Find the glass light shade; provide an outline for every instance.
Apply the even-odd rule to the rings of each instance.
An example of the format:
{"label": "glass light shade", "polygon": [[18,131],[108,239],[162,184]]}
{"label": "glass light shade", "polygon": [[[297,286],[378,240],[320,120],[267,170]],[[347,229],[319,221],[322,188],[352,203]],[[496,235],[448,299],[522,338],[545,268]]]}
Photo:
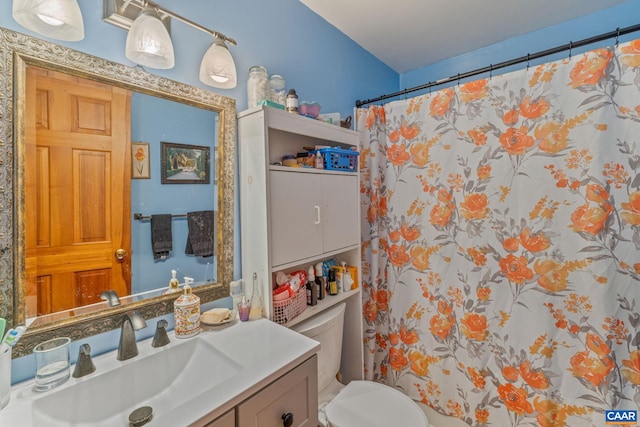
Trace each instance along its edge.
{"label": "glass light shade", "polygon": [[201,62],[199,77],[200,81],[205,84],[213,87],[227,89],[235,88],[237,84],[237,76],[235,64],[231,55],[225,43],[222,39],[216,37],[214,41],[205,53]]}
{"label": "glass light shade", "polygon": [[126,57],[135,63],[157,69],[171,69],[174,65],[174,51],[171,39],[169,33],[156,12],[152,7],[146,7],[138,16],[132,24],[129,30],[126,41]]}
{"label": "glass light shade", "polygon": [[13,0],[12,16],[18,23],[26,28],[45,36],[59,40],[72,41],[78,41],[84,39],[84,28],[82,15],[78,4],[76,0]]}

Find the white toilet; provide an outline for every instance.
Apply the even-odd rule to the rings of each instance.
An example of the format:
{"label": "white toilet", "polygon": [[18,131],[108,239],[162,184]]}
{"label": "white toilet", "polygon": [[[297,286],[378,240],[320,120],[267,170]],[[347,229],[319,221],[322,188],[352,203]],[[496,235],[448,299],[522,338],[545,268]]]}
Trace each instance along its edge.
{"label": "white toilet", "polygon": [[318,355],[318,375],[319,419],[332,427],[387,427],[392,426],[415,427],[428,427],[429,423],[425,414],[415,402],[401,392],[391,387],[371,381],[352,381],[346,387],[337,381],[336,376],[340,368],[345,303],[341,303],[291,328],[321,343],[321,349]]}

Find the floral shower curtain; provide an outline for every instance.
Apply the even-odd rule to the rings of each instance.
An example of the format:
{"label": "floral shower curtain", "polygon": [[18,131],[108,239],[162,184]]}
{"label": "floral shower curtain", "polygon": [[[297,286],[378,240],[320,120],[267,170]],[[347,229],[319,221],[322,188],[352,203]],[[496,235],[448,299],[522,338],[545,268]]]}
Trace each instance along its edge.
{"label": "floral shower curtain", "polygon": [[358,110],[357,116],[361,137],[361,174],[366,378],[390,384],[443,413],[457,417],[472,425],[603,426],[606,409],[638,409],[640,391],[640,40],[615,47],[593,50],[582,55],[488,79],[479,80],[410,99]]}

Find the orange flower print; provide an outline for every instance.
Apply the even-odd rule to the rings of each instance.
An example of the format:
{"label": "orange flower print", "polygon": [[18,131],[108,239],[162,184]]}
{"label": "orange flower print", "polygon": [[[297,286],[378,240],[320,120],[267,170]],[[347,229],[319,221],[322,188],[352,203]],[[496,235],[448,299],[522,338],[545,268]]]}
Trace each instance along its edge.
{"label": "orange flower print", "polygon": [[519,114],[517,110],[513,109],[511,109],[504,113],[503,118],[502,117],[503,123],[507,126],[512,126],[518,122],[519,118]]}
{"label": "orange flower print", "polygon": [[484,166],[479,166],[477,169],[477,175],[480,180],[488,179],[491,175],[491,166],[489,165],[482,165]]}
{"label": "orange flower print", "polygon": [[409,360],[411,363],[410,368],[414,374],[415,374],[419,377],[423,377],[429,375],[429,366],[431,362],[428,357],[423,354],[419,351],[411,350],[408,355]]}
{"label": "orange flower print", "polygon": [[518,250],[520,245],[520,241],[517,238],[513,237],[507,237],[503,242],[503,247],[506,251],[510,252],[514,252]]}
{"label": "orange flower print", "polygon": [[507,384],[502,384],[498,386],[498,392],[501,399],[504,402],[507,409],[520,415],[525,413],[530,413],[534,410],[531,404],[527,399],[527,392],[522,388],[518,388],[508,382]]}
{"label": "orange flower print", "polygon": [[477,289],[476,293],[478,300],[483,301],[487,301],[490,299],[491,293],[491,288],[481,287]]}
{"label": "orange flower print", "polygon": [[481,146],[485,145],[487,141],[487,137],[486,133],[478,129],[473,129],[467,132],[468,135],[472,140],[475,146]]}
{"label": "orange flower print", "polygon": [[[571,215],[571,219],[572,223],[571,228],[576,232],[585,232],[596,236],[604,227],[609,216],[612,210],[611,206],[607,204],[599,206],[587,204],[585,204],[578,207]],[[626,220],[624,211],[621,216]],[[624,209],[625,203],[622,203]]]}
{"label": "orange flower print", "polygon": [[400,128],[400,133],[402,137],[408,140],[412,139],[416,137],[420,134],[420,128],[415,123],[411,125],[409,125],[404,121],[403,121]]}
{"label": "orange flower print", "polygon": [[393,144],[387,151],[387,157],[392,164],[396,166],[401,166],[410,159],[410,155],[405,149],[404,145],[398,144]]}
{"label": "orange flower print", "polygon": [[398,345],[399,341],[399,336],[397,333],[393,332],[389,333],[389,341],[391,345],[396,346]]}
{"label": "orange flower print", "polygon": [[640,40],[636,39],[625,46],[621,48],[621,52],[628,55],[622,56],[621,61],[624,64],[630,67],[640,67]]}
{"label": "orange flower print", "polygon": [[536,260],[534,263],[534,272],[540,276],[537,281],[541,287],[551,292],[561,292],[567,288],[569,272],[563,266],[563,265],[553,260],[549,259],[544,261]]}
{"label": "orange flower print", "polygon": [[400,371],[408,365],[408,361],[404,354],[404,350],[400,348],[392,347],[389,353],[389,362],[392,370]]}
{"label": "orange flower print", "polygon": [[400,231],[396,230],[393,230],[389,232],[389,239],[394,242],[398,242],[400,240],[401,236]]}
{"label": "orange flower print", "polygon": [[376,302],[376,303],[378,310],[383,311],[388,311],[389,307],[388,306],[388,298],[389,294],[387,290],[381,289],[380,289],[373,295],[372,295]]}
{"label": "orange flower print", "polygon": [[593,352],[600,357],[608,356],[611,351],[610,347],[598,336],[592,333],[588,333],[586,339],[586,343],[587,347]]}
{"label": "orange flower print", "polygon": [[429,145],[425,143],[414,143],[410,148],[410,152],[413,157],[412,160],[415,165],[419,167],[423,167],[428,164],[429,158]]}
{"label": "orange flower print", "polygon": [[379,201],[379,205],[380,215],[382,216],[386,216],[387,214],[387,197],[385,196],[381,196]]}
{"label": "orange flower print", "polygon": [[548,378],[539,370],[532,370],[529,361],[524,361],[520,366],[520,374],[523,380],[529,385],[534,388],[539,389],[547,389],[550,384]]}
{"label": "orange flower print", "polygon": [[520,105],[520,114],[526,118],[531,119],[536,119],[542,116],[547,113],[550,108],[549,104],[543,97],[532,100],[530,96],[526,96],[522,101]]}
{"label": "orange flower print", "polygon": [[483,389],[486,385],[486,381],[481,373],[478,373],[476,369],[471,367],[470,366],[467,370],[467,371],[473,382],[474,386],[478,389]]}
{"label": "orange flower print", "polygon": [[375,118],[376,116],[374,107],[376,106],[372,106],[370,110],[367,113],[366,121],[365,122],[365,126],[367,129],[371,129],[375,122]]}
{"label": "orange flower print", "polygon": [[429,266],[429,253],[428,249],[422,246],[413,246],[410,250],[410,254],[413,259],[412,264],[415,268],[421,271],[427,270]]}
{"label": "orange flower print", "polygon": [[505,275],[510,282],[518,284],[523,284],[527,281],[533,279],[533,271],[527,267],[527,258],[523,256],[518,257],[512,254],[510,254],[499,261],[499,265],[503,274]]}
{"label": "orange flower print", "polygon": [[453,212],[452,207],[447,204],[436,204],[432,209],[430,213],[430,223],[435,226],[439,226],[444,227],[448,224],[450,219]]}
{"label": "orange flower print", "polygon": [[593,357],[589,351],[583,351],[577,353],[571,357],[570,362],[571,368],[568,369],[575,377],[582,378],[590,383],[595,387],[598,387],[601,383],[605,383],[605,379],[615,366],[612,360],[608,358]]}
{"label": "orange flower print", "polygon": [[410,260],[410,256],[406,252],[405,246],[394,244],[389,247],[388,251],[391,264],[397,267],[401,267],[405,265]]}
{"label": "orange flower print", "polygon": [[399,141],[400,137],[400,132],[398,129],[394,129],[396,130],[391,131],[388,136],[388,140],[393,143],[397,143]]}
{"label": "orange flower print", "polygon": [[377,317],[377,307],[374,301],[369,300],[364,303],[363,309],[364,315],[368,322],[372,324],[374,323]]}
{"label": "orange flower print", "polygon": [[536,396],[534,399],[534,408],[539,414],[536,419],[541,427],[564,427],[567,415],[566,412],[561,405],[551,400],[541,400]]}
{"label": "orange flower print", "polygon": [[544,251],[550,247],[550,241],[543,233],[539,233],[531,234],[529,227],[525,229],[520,235],[520,241],[525,249],[529,251],[534,253]]}
{"label": "orange flower print", "polygon": [[430,332],[435,336],[440,338],[444,340],[448,337],[454,323],[454,319],[451,315],[446,316],[442,315],[434,315],[430,320]]}
{"label": "orange flower print", "polygon": [[489,334],[487,321],[486,316],[476,313],[466,313],[464,317],[460,323],[461,331],[467,338],[478,341],[484,341]]}
{"label": "orange flower print", "polygon": [[623,366],[629,369],[622,369],[622,375],[630,382],[636,385],[640,385],[640,350],[635,350],[630,353],[630,359],[622,361]]}
{"label": "orange flower print", "polygon": [[571,87],[575,88],[586,85],[597,85],[605,75],[606,70],[614,54],[610,50],[603,48],[595,50],[591,51],[584,54],[582,59],[574,66],[570,73]]}
{"label": "orange flower print", "polygon": [[400,329],[399,333],[401,341],[406,344],[409,345],[417,343],[419,341],[419,337],[417,332],[414,328],[409,330],[406,325],[403,324]]}
{"label": "orange flower print", "polygon": [[410,241],[416,240],[421,235],[419,228],[414,226],[413,227],[409,227],[406,223],[402,222],[404,223],[401,226],[400,233],[405,240]]}
{"label": "orange flower print", "polygon": [[438,303],[438,312],[444,315],[449,315],[453,313],[453,309],[452,305],[447,302],[443,300],[439,300]]}
{"label": "orange flower print", "polygon": [[569,129],[558,122],[553,121],[537,125],[534,131],[534,137],[539,141],[538,146],[539,149],[544,152],[554,154],[559,152],[567,148],[568,144]]}
{"label": "orange flower print", "polygon": [[482,193],[471,193],[465,197],[465,200],[460,204],[461,210],[461,216],[468,220],[485,218],[488,211],[488,200],[486,194]]}
{"label": "orange flower print", "polygon": [[489,420],[489,411],[485,409],[479,409],[479,408],[475,410],[475,414],[476,422],[479,424],[487,424]]}
{"label": "orange flower print", "polygon": [[442,90],[438,92],[430,104],[430,117],[444,116],[449,108],[454,95],[454,91],[449,88]]}
{"label": "orange flower print", "polygon": [[479,250],[475,248],[469,248],[467,251],[468,255],[472,257],[474,264],[479,265],[477,266],[482,266],[486,265],[487,259],[486,255],[480,250]]}
{"label": "orange flower print", "polygon": [[521,155],[525,153],[527,149],[534,145],[534,140],[531,136],[527,134],[527,128],[523,126],[517,129],[512,127],[507,129],[506,132],[502,133],[499,138],[499,142],[508,154],[513,155]]}
{"label": "orange flower print", "polygon": [[509,365],[505,365],[502,369],[501,372],[503,376],[506,380],[510,382],[516,382],[519,376],[518,371],[519,370],[514,367]]}
{"label": "orange flower print", "polygon": [[621,204],[623,211],[621,214],[622,218],[629,224],[635,226],[640,225],[640,192],[637,191],[630,194],[628,203],[624,202]]}
{"label": "orange flower print", "polygon": [[605,188],[598,184],[588,184],[587,187],[587,191],[586,195],[587,199],[593,202],[598,203],[602,203],[609,200],[609,193]]}
{"label": "orange flower print", "polygon": [[482,79],[463,84],[460,88],[460,98],[463,102],[468,103],[485,97],[488,92],[487,79]]}

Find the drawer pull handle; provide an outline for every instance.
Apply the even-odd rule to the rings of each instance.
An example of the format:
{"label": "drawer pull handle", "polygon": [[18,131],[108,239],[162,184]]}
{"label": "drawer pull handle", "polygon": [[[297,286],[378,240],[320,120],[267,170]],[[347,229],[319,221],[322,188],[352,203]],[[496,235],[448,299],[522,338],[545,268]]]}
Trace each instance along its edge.
{"label": "drawer pull handle", "polygon": [[321,221],[320,216],[320,206],[316,205],[314,205],[314,209],[316,210],[316,220],[314,224],[316,225],[320,224]]}
{"label": "drawer pull handle", "polygon": [[283,426],[286,427],[291,427],[293,424],[294,419],[293,414],[289,412],[282,415]]}

